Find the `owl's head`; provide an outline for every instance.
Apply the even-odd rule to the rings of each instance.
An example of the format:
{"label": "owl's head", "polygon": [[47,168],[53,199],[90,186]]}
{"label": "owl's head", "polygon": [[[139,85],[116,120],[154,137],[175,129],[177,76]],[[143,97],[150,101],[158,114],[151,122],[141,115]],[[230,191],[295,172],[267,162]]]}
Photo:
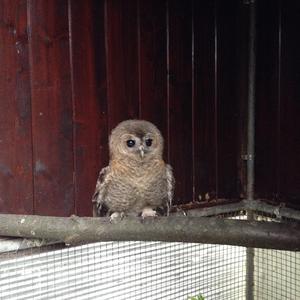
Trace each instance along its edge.
{"label": "owl's head", "polygon": [[128,159],[141,162],[146,161],[153,159],[161,159],[163,150],[163,138],[160,132],[157,127],[153,124],[147,121],[141,120],[127,120],[120,123],[113,129],[111,134],[109,140],[110,155],[112,159],[121,158]]}

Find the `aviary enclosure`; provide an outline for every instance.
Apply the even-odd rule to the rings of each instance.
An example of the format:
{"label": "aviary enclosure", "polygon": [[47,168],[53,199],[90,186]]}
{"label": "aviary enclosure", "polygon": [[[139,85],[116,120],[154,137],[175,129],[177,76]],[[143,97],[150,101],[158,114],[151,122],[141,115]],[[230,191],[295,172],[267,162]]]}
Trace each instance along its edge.
{"label": "aviary enclosure", "polygon": [[[208,1],[76,0],[0,0],[0,236],[0,299],[235,299],[239,300],[300,299],[300,205],[300,37],[300,2],[295,0],[214,0]],[[108,134],[120,121],[133,118],[146,119],[156,124],[165,138],[165,159],[173,166],[176,180],[174,206],[172,215],[142,222],[135,218],[127,218],[116,224],[110,224],[106,218],[92,218],[91,198],[99,170],[108,163]]]}

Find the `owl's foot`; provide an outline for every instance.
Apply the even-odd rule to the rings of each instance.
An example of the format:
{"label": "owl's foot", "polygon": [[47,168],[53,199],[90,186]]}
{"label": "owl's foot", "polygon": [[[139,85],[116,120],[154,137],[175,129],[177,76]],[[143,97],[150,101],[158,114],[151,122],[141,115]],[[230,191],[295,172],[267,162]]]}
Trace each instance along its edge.
{"label": "owl's foot", "polygon": [[124,215],[125,215],[124,212],[116,212],[112,213],[110,217],[110,221],[111,223],[115,223],[123,219]]}
{"label": "owl's foot", "polygon": [[142,212],[141,216],[143,219],[149,217],[157,217],[157,212],[150,207],[145,207]]}

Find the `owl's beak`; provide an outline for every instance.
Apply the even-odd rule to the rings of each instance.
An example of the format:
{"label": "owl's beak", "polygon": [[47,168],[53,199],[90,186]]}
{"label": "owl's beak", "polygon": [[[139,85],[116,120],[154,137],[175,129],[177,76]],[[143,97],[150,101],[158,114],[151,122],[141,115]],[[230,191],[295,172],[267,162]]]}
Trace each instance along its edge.
{"label": "owl's beak", "polygon": [[139,148],[141,158],[143,159],[144,155],[144,148],[145,147],[141,146]]}

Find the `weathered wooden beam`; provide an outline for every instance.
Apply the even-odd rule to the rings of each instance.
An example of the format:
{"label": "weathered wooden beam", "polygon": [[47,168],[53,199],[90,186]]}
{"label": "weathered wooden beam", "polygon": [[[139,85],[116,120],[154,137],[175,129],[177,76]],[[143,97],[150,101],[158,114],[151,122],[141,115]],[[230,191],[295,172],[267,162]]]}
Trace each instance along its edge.
{"label": "weathered wooden beam", "polygon": [[113,224],[106,218],[53,217],[24,215],[0,214],[0,235],[7,236],[33,238],[41,238],[49,240],[62,241],[68,245],[81,244],[102,241],[155,241],[178,242],[191,242],[200,243],[221,244],[272,249],[291,250],[296,251],[300,250],[300,225],[295,223],[289,224],[284,224],[272,222],[264,222],[237,220],[232,220],[216,218],[182,217],[177,216],[161,217],[142,221],[138,218],[125,218]]}

